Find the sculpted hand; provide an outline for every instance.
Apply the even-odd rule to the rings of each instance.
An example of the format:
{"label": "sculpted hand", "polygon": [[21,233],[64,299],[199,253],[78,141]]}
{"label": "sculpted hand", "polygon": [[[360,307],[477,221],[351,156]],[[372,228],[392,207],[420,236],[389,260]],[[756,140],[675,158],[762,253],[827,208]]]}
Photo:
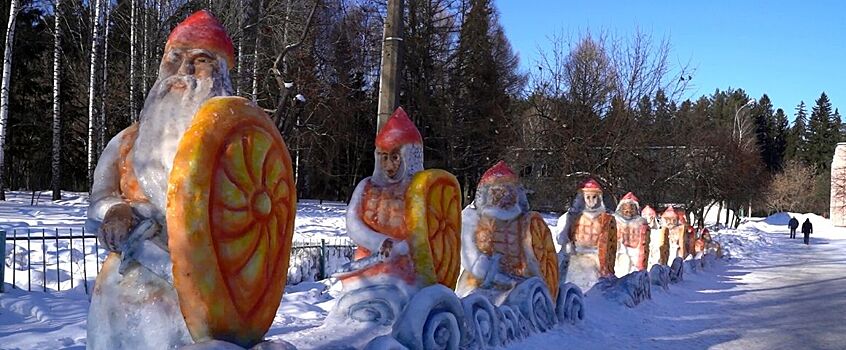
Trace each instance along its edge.
{"label": "sculpted hand", "polygon": [[394,240],[390,239],[385,239],[382,243],[380,248],[379,249],[379,254],[386,258],[390,257],[392,250],[393,252]]}
{"label": "sculpted hand", "polygon": [[135,221],[133,215],[132,208],[127,203],[121,203],[111,207],[105,215],[101,226],[98,233],[100,242],[110,251],[119,252],[121,248],[120,247],[124,244]]}

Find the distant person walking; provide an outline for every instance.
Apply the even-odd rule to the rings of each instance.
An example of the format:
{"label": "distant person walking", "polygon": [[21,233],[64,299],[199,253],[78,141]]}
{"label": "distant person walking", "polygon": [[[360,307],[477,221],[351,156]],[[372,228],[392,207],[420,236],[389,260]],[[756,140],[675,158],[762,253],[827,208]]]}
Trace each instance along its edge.
{"label": "distant person walking", "polygon": [[806,219],[802,226],[801,230],[804,235],[804,242],[807,246],[809,243],[809,237],[812,232],[813,232],[813,228],[811,223],[809,219]]}
{"label": "distant person walking", "polygon": [[788,227],[790,228],[790,238],[795,240],[796,236],[796,232],[799,226],[799,222],[795,217],[791,217],[788,223]]}

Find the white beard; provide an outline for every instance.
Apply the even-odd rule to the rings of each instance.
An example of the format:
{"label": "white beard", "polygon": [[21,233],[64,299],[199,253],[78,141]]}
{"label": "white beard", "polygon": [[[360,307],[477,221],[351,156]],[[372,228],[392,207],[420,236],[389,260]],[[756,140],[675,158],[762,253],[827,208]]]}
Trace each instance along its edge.
{"label": "white beard", "polygon": [[513,205],[508,208],[502,208],[498,206],[485,205],[481,210],[481,216],[487,216],[492,217],[499,220],[507,221],[512,220],[516,218],[523,213],[522,208],[518,205]]}
{"label": "white beard", "polygon": [[[168,182],[174,158],[182,136],[190,125],[199,106],[211,97],[225,94],[225,87],[215,84],[214,78],[198,80],[191,76],[172,76],[167,78],[158,80],[149,93],[140,117],[139,132],[133,148],[133,164],[138,181],[146,196],[159,211],[162,216],[165,212]],[[186,87],[182,90],[171,90],[174,83],[183,83]]]}

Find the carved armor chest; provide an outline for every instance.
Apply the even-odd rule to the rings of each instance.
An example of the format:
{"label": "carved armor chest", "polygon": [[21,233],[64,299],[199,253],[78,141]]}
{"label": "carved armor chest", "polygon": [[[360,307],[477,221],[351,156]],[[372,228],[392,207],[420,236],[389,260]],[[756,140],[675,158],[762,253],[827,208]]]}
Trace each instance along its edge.
{"label": "carved armor chest", "polygon": [[576,221],[573,229],[574,231],[575,245],[583,247],[597,247],[599,242],[598,241],[603,229],[605,229],[603,224],[604,220],[602,220],[603,216],[602,214],[592,217],[588,215],[582,214]]}
{"label": "carved armor chest", "polygon": [[685,241],[686,230],[684,225],[679,225],[672,227],[668,227],[669,235],[668,233],[670,243],[678,245],[684,245]]}
{"label": "carved armor chest", "polygon": [[509,273],[520,276],[525,276],[527,264],[523,248],[523,220],[524,216],[520,215],[518,219],[510,220],[500,220],[490,217],[484,216],[479,219],[476,231],[476,244],[478,249],[483,253],[490,256],[494,254],[501,254],[500,269]]}
{"label": "carved armor chest", "polygon": [[634,221],[632,222],[618,222],[617,229],[617,233],[620,240],[625,246],[632,248],[636,248],[645,242],[644,234],[646,233],[642,224],[638,221]]}
{"label": "carved armor chest", "polygon": [[407,233],[405,227],[405,203],[404,199],[406,187],[404,183],[390,185],[382,187],[372,185],[372,183],[368,183],[365,189],[362,204],[362,220],[371,228],[375,231],[385,234],[393,238],[402,240],[407,238]]}

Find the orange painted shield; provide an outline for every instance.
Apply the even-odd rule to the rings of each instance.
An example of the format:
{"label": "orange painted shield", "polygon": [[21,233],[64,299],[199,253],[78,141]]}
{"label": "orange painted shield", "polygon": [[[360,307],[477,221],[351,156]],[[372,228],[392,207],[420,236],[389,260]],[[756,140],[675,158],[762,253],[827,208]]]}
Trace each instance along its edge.
{"label": "orange painted shield", "polygon": [[529,212],[528,227],[531,239],[533,252],[539,264],[541,275],[540,277],[545,281],[549,290],[552,300],[556,300],[559,286],[559,270],[556,252],[552,237],[551,231],[539,213],[535,212]]}
{"label": "orange painted shield", "polygon": [[271,324],[280,303],[286,281],[296,209],[296,198],[290,157],[286,146],[274,125],[265,113],[246,99],[238,97],[216,97],[202,105],[180,143],[171,172],[168,193],[167,218],[170,251],[173,262],[174,282],[183,315],[194,341],[220,339],[248,347],[260,342]]}
{"label": "orange painted shield", "polygon": [[405,196],[406,204],[406,223],[409,234],[410,252],[418,279],[424,286],[439,283],[454,290],[456,284],[460,267],[461,195],[460,187],[455,177],[446,171],[431,168],[415,174]]}

